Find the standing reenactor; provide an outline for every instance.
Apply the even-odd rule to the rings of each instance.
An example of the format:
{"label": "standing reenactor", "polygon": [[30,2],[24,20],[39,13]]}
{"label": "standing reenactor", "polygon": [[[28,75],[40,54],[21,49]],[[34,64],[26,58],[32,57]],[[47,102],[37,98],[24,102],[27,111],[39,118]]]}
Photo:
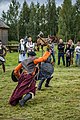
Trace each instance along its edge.
{"label": "standing reenactor", "polygon": [[1,39],[0,42],[0,65],[2,65],[3,72],[5,72],[5,63],[4,65],[5,61],[4,55],[5,56],[7,52],[7,48],[3,45]]}
{"label": "standing reenactor", "polygon": [[19,48],[18,46],[19,58],[19,63],[26,59],[27,58],[26,53],[26,49],[24,39],[20,39]]}
{"label": "standing reenactor", "polygon": [[[40,67],[39,74],[38,78],[40,81],[38,85],[38,90],[41,90],[43,84],[45,81],[45,87],[49,87],[49,84],[51,80],[53,77],[52,75],[54,71],[54,68],[51,61],[51,53],[46,60],[41,63]],[[51,48],[48,44],[47,47],[47,52],[51,52],[50,48],[51,50]],[[43,56],[44,56],[44,55],[43,54]]]}

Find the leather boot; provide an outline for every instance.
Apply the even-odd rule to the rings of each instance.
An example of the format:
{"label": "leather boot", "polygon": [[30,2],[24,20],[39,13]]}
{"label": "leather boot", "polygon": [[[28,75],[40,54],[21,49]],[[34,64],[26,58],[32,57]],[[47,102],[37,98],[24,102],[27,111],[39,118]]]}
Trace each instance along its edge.
{"label": "leather boot", "polygon": [[38,86],[38,90],[41,90],[42,85],[45,80],[46,79],[42,79],[42,81],[41,79]]}
{"label": "leather boot", "polygon": [[20,100],[19,101],[20,106],[23,107],[25,103],[25,102],[32,98],[32,94],[29,93],[27,94]]}
{"label": "leather boot", "polygon": [[49,84],[50,80],[54,77],[51,77],[47,79],[45,85],[45,87],[50,87]]}

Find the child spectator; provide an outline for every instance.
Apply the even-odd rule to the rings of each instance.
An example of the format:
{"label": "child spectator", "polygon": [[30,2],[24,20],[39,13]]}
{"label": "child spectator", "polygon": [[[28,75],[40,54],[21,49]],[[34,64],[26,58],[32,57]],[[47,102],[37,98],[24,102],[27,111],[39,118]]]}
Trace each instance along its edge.
{"label": "child spectator", "polygon": [[66,47],[65,51],[66,55],[66,67],[70,66],[71,53],[70,44],[67,44]]}
{"label": "child spectator", "polygon": [[70,64],[73,64],[74,52],[75,49],[73,41],[71,39],[67,42],[70,44],[71,53],[71,57]]}

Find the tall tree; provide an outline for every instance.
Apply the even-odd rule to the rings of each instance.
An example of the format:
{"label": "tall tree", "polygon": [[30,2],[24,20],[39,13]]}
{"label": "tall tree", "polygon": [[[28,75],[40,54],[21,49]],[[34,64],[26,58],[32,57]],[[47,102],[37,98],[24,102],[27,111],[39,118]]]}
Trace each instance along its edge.
{"label": "tall tree", "polygon": [[36,10],[36,14],[35,18],[36,26],[36,34],[37,36],[40,31],[40,23],[41,25],[40,20],[40,5],[37,1]]}
{"label": "tall tree", "polygon": [[70,37],[71,39],[71,23],[72,25],[71,21],[72,17],[71,18],[72,14],[72,4],[71,0],[64,0],[61,10],[60,11],[59,20],[58,24],[59,22],[58,27],[60,36],[61,35],[63,35],[63,37],[65,40],[66,42]]}
{"label": "tall tree", "polygon": [[75,40],[73,41],[76,42],[76,9],[75,5],[72,6],[72,10],[71,21],[70,19],[71,23],[71,30],[70,28],[71,32],[71,39]]}
{"label": "tall tree", "polygon": [[47,33],[45,32],[47,32],[46,29],[46,23],[47,25],[46,16],[46,9],[44,4],[40,6],[40,14],[39,12],[40,17],[39,15],[40,19],[39,23],[40,31],[42,31],[44,34],[45,37]]}
{"label": "tall tree", "polygon": [[19,38],[19,31],[18,24],[19,14],[19,10],[20,6],[19,2],[15,1],[17,0],[12,0],[10,4],[9,9],[6,14],[3,10],[2,17],[7,23],[10,27],[9,32],[9,40],[18,40]]}
{"label": "tall tree", "polygon": [[75,24],[76,28],[75,34],[76,32],[76,39],[79,40],[80,40],[80,0],[76,0],[75,9],[76,7],[76,15],[75,20],[76,18],[75,22],[76,20]]}
{"label": "tall tree", "polygon": [[24,0],[24,1],[20,14],[19,25],[19,29],[20,33],[19,31],[20,35],[20,39],[22,37],[25,37],[27,34],[27,25],[29,21],[30,11],[29,7],[26,1],[27,0]]}
{"label": "tall tree", "polygon": [[8,23],[8,19],[6,11],[5,13],[3,9],[2,14],[2,20],[6,22],[5,23],[9,24]]}
{"label": "tall tree", "polygon": [[51,34],[56,35],[57,29],[57,20],[56,7],[55,0],[48,0],[48,3],[46,7],[47,11],[47,18],[48,24],[47,22],[48,27],[47,25],[48,30],[48,34]]}
{"label": "tall tree", "polygon": [[36,34],[36,8],[33,2],[31,2],[30,7],[30,14],[29,21],[27,27],[27,34],[28,36],[32,36],[34,41]]}

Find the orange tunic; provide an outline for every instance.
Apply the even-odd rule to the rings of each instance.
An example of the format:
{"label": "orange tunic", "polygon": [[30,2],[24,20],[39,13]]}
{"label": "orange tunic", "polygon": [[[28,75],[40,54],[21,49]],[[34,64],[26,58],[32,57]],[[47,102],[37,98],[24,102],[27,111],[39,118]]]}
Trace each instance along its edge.
{"label": "orange tunic", "polygon": [[[38,63],[46,61],[48,57],[49,57],[51,53],[47,51],[43,54],[43,56],[38,58],[34,60],[33,59],[34,64],[38,64]],[[14,73],[19,79],[20,75],[20,72],[19,72],[22,67],[23,67],[21,63],[14,69]]]}
{"label": "orange tunic", "polygon": [[33,60],[34,64],[38,64],[38,63],[46,61],[48,57],[49,57],[51,53],[47,51],[43,54],[43,56],[39,58],[34,60],[34,62]]}
{"label": "orange tunic", "polygon": [[19,78],[20,76],[20,72],[19,72],[22,67],[22,66],[21,62],[14,70],[14,74]]}

